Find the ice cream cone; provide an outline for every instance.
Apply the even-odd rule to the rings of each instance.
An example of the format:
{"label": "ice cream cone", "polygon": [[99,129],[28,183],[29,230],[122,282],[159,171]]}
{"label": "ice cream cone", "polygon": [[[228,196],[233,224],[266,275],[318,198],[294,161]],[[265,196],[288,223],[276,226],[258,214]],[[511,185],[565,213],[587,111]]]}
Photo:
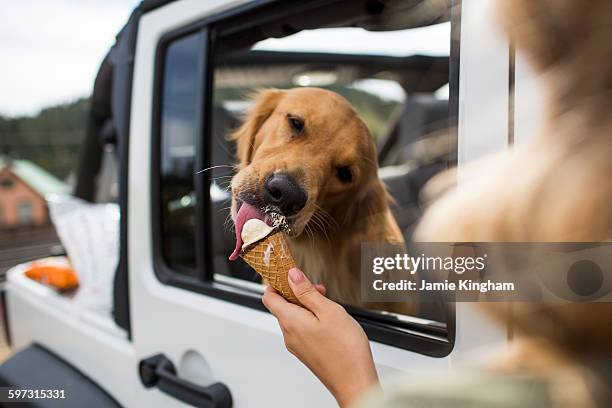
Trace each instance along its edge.
{"label": "ice cream cone", "polygon": [[263,279],[286,299],[295,304],[301,304],[293,293],[288,282],[288,271],[296,265],[290,252],[289,247],[282,233],[280,232],[275,232],[242,251],[241,256],[255,271],[261,275]]}

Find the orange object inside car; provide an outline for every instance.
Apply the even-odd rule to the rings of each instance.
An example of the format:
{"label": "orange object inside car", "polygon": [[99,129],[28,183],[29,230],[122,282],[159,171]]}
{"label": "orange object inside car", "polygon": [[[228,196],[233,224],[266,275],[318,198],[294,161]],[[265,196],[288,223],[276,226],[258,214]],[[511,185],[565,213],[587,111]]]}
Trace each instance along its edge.
{"label": "orange object inside car", "polygon": [[74,270],[67,266],[41,264],[34,262],[30,268],[25,271],[25,275],[29,278],[54,288],[60,291],[65,291],[78,287],[78,279]]}

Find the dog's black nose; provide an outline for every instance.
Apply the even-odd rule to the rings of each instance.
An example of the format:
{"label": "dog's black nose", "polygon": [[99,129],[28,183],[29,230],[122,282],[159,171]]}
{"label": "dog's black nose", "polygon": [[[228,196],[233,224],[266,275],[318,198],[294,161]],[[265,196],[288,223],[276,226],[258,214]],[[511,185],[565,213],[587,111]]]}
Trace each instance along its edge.
{"label": "dog's black nose", "polygon": [[271,205],[277,207],[283,215],[288,216],[298,213],[305,206],[307,199],[307,194],[297,183],[292,176],[285,173],[273,173],[267,180],[264,187],[264,200],[267,205]]}

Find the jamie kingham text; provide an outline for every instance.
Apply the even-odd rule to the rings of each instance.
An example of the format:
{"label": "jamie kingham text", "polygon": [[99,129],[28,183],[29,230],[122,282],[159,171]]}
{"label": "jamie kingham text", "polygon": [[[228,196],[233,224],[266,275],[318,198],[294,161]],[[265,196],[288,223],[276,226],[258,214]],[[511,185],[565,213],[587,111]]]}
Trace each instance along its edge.
{"label": "jamie kingham text", "polygon": [[397,254],[393,257],[374,257],[372,270],[374,274],[380,275],[387,271],[396,271],[400,270],[409,271],[412,276],[419,271],[453,271],[457,274],[462,274],[467,271],[474,270],[479,271],[484,270],[487,253],[479,257],[440,257],[426,256],[422,254],[419,256],[410,256],[407,254]]}

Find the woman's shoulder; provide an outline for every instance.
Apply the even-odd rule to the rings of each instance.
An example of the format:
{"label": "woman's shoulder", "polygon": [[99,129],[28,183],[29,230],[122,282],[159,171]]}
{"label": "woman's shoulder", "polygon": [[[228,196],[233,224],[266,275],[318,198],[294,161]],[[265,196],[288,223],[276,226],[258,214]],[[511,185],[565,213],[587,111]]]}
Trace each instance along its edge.
{"label": "woman's shoulder", "polygon": [[549,395],[549,384],[542,379],[527,375],[503,375],[489,372],[469,371],[459,373],[455,372],[442,375],[405,376],[384,387],[384,392],[379,390],[368,394],[356,408],[416,408],[447,407],[494,408],[501,407],[513,408],[548,407],[552,405]]}

